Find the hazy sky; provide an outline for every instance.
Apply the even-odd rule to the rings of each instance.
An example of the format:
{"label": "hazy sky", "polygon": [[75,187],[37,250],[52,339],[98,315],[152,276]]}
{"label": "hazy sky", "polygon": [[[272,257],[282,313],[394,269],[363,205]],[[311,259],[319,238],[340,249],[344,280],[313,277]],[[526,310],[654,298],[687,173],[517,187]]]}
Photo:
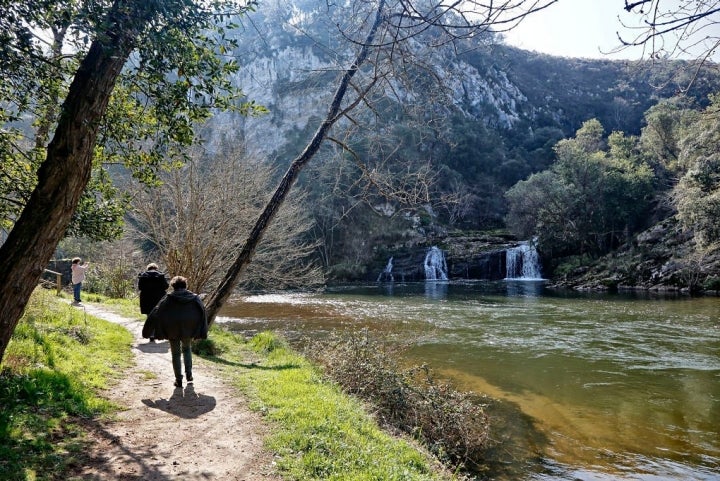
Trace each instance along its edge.
{"label": "hazy sky", "polygon": [[630,49],[611,56],[603,55],[602,52],[607,52],[619,45],[616,32],[622,28],[618,18],[620,14],[627,22],[628,14],[623,11],[623,0],[561,0],[542,11],[534,13],[522,21],[520,25],[510,32],[505,33],[507,43],[528,50],[532,50],[553,55],[573,57],[639,59],[643,53],[640,48]]}

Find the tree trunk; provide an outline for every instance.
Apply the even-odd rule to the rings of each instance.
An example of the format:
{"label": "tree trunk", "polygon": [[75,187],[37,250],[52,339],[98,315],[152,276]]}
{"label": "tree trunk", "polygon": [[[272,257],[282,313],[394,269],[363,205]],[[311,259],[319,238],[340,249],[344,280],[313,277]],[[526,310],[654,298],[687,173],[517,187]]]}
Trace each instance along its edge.
{"label": "tree trunk", "polygon": [[[47,155],[38,172],[38,183],[23,211],[0,250],[0,363],[3,358],[8,343],[43,270],[63,237],[91,175],[93,154],[100,120],[105,113],[116,80],[133,47],[134,40],[149,17],[126,9],[122,14],[116,4],[109,13],[104,25],[112,25],[113,31],[100,32],[78,69],[61,110],[54,136],[47,149]],[[134,2],[134,10],[142,9],[143,0]]]}
{"label": "tree trunk", "polygon": [[[325,119],[316,132],[302,153],[294,159],[289,168],[281,180],[273,196],[257,220],[240,253],[235,261],[226,274],[217,288],[208,298],[206,305],[209,325],[213,323],[220,309],[232,293],[241,275],[250,262],[257,247],[268,227],[285,200],[303,167],[310,161],[320,148],[330,129],[340,117],[342,103],[352,79],[366,60],[378,30],[383,20],[383,13],[385,6],[385,1],[380,1],[376,11],[376,16],[365,41],[361,47],[353,63],[342,75]],[[362,99],[358,98],[354,105]]]}

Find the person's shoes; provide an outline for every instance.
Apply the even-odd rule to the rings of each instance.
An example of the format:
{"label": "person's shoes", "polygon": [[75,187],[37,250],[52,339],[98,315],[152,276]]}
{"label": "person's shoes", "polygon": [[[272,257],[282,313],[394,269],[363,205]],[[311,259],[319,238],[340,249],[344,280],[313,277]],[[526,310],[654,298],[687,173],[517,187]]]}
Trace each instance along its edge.
{"label": "person's shoes", "polygon": [[175,387],[181,388],[183,387],[182,380],[179,380],[179,379],[175,381],[174,384]]}

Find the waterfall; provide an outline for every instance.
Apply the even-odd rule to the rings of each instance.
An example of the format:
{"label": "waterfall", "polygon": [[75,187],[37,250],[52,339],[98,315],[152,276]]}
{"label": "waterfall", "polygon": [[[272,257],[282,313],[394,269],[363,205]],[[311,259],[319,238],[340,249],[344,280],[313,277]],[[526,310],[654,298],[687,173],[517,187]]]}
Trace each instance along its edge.
{"label": "waterfall", "polygon": [[447,265],[443,251],[433,245],[428,251],[424,260],[425,278],[427,280],[448,280],[447,271]]}
{"label": "waterfall", "polygon": [[521,280],[542,280],[542,276],[540,268],[539,257],[534,245],[528,242],[524,242],[516,247],[506,251],[506,279]]}
{"label": "waterfall", "polygon": [[394,282],[394,278],[392,273],[393,265],[393,257],[390,257],[384,270],[380,273],[378,277],[377,282]]}

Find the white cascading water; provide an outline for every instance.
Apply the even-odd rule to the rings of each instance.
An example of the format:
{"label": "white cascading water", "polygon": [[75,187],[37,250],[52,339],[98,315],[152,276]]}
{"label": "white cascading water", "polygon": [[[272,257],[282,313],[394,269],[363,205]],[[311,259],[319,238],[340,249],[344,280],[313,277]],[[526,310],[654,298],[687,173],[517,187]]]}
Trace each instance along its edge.
{"label": "white cascading water", "polygon": [[425,278],[427,280],[448,280],[447,269],[447,265],[443,251],[433,245],[428,251],[424,260]]}
{"label": "white cascading water", "polygon": [[539,257],[534,245],[528,242],[524,242],[516,247],[506,251],[506,279],[519,280],[543,280],[540,267]]}
{"label": "white cascading water", "polygon": [[386,266],[382,272],[378,276],[377,282],[385,281],[386,282],[394,282],[394,278],[392,273],[393,265],[393,257],[390,257]]}

